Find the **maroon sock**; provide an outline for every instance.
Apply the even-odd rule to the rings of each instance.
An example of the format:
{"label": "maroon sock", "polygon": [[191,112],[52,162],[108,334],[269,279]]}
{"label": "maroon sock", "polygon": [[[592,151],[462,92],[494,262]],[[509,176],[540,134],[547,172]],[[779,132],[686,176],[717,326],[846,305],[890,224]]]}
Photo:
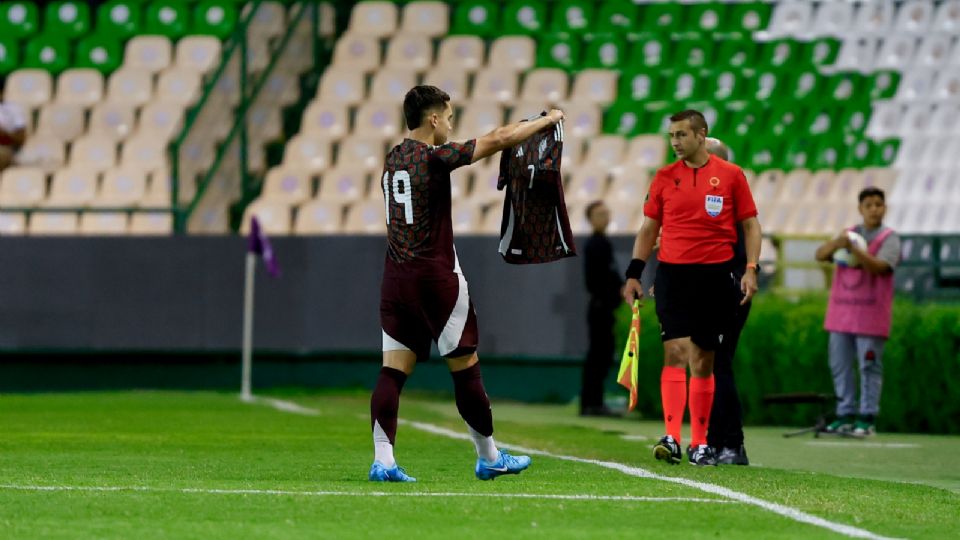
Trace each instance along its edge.
{"label": "maroon sock", "polygon": [[382,367],[374,390],[371,399],[371,430],[377,422],[386,434],[391,445],[395,443],[400,393],[407,378],[406,374],[399,370],[387,367]]}
{"label": "maroon sock", "polygon": [[489,438],[493,433],[493,425],[492,414],[489,400],[484,388],[479,364],[475,364],[467,369],[451,373],[454,383],[456,405],[461,416],[472,429],[484,436]]}

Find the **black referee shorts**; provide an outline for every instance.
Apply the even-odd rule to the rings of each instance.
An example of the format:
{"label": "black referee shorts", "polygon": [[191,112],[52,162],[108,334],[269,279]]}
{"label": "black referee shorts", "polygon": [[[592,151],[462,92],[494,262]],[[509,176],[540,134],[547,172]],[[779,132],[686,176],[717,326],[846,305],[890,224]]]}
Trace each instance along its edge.
{"label": "black referee shorts", "polygon": [[739,290],[739,281],[734,275],[732,262],[713,264],[672,264],[660,262],[655,280],[655,294],[656,310],[661,329],[662,341],[688,337],[700,348],[707,351],[715,351],[728,333],[734,320]]}

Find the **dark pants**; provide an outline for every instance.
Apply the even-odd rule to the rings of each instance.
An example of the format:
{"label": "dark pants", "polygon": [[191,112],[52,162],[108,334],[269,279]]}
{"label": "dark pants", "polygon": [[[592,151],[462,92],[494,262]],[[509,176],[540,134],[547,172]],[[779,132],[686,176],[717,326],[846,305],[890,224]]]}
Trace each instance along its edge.
{"label": "dark pants", "polygon": [[741,332],[748,317],[751,305],[750,303],[744,306],[737,306],[734,321],[716,352],[714,364],[715,392],[707,439],[709,445],[716,448],[739,448],[744,442],[742,419],[742,410],[733,372],[733,360]]}
{"label": "dark pants", "polygon": [[604,382],[613,364],[614,346],[614,314],[611,308],[591,299],[587,317],[589,334],[589,348],[583,367],[581,397],[581,410],[588,407],[603,407]]}

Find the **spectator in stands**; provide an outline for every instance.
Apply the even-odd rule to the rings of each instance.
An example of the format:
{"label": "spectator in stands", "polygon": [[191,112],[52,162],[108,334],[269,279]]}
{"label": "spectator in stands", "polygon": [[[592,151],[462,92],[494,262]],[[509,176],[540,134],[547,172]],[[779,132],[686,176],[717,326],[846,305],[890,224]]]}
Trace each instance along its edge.
{"label": "spectator in stands", "polygon": [[587,290],[590,296],[587,315],[589,347],[583,366],[580,411],[581,416],[618,416],[603,403],[604,382],[608,375],[614,359],[614,311],[622,303],[621,290],[623,284],[615,265],[612,245],[605,232],[610,222],[610,210],[603,202],[598,200],[588,204],[586,211],[586,216],[591,226],[593,233],[587,241],[584,251],[584,273]]}
{"label": "spectator in stands", "polygon": [[26,114],[18,105],[4,102],[3,97],[4,80],[0,77],[0,171],[13,164],[16,154],[23,145],[26,139]]}
{"label": "spectator in stands", "polygon": [[[851,434],[862,437],[875,433],[875,421],[879,410],[882,382],[882,360],[884,345],[890,331],[894,283],[893,272],[900,259],[900,240],[893,230],[882,224],[886,208],[884,191],[875,187],[868,187],[859,193],[859,211],[863,219],[862,224],[847,229],[818,248],[815,255],[818,261],[832,262],[838,250],[847,250],[856,260],[856,265],[836,265],[824,327],[829,333],[829,360],[838,399],[836,411],[837,419],[826,428],[828,433]],[[855,358],[860,370],[860,393],[859,416],[855,421],[856,405],[856,376],[854,370]],[[865,239],[865,246],[859,245],[851,239],[850,230]]]}

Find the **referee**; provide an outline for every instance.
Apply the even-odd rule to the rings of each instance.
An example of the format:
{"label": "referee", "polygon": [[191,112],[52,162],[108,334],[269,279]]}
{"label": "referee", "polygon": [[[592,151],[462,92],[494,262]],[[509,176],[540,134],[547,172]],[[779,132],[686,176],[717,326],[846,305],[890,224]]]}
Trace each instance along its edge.
{"label": "referee", "polygon": [[[761,239],[757,210],[742,169],[707,152],[706,142],[708,127],[702,113],[686,109],[670,117],[669,138],[679,160],[659,170],[653,180],[644,205],[645,220],[635,240],[633,258],[627,270],[624,297],[629,302],[644,297],[640,278],[662,226],[661,248],[658,257],[660,267],[655,280],[657,314],[660,324],[665,356],[661,380],[661,392],[666,434],[654,448],[654,457],[672,463],[681,462],[681,428],[687,402],[687,366],[691,372],[689,395],[692,437],[687,450],[689,462],[699,465],[717,465],[717,456],[706,440],[715,388],[713,369],[715,353],[731,329],[731,322],[736,315],[737,295],[743,294],[740,304],[747,304],[757,289],[757,268]],[[743,228],[747,260],[743,269],[736,268],[734,257],[738,222]],[[740,270],[744,271],[740,281],[734,275]]]}

